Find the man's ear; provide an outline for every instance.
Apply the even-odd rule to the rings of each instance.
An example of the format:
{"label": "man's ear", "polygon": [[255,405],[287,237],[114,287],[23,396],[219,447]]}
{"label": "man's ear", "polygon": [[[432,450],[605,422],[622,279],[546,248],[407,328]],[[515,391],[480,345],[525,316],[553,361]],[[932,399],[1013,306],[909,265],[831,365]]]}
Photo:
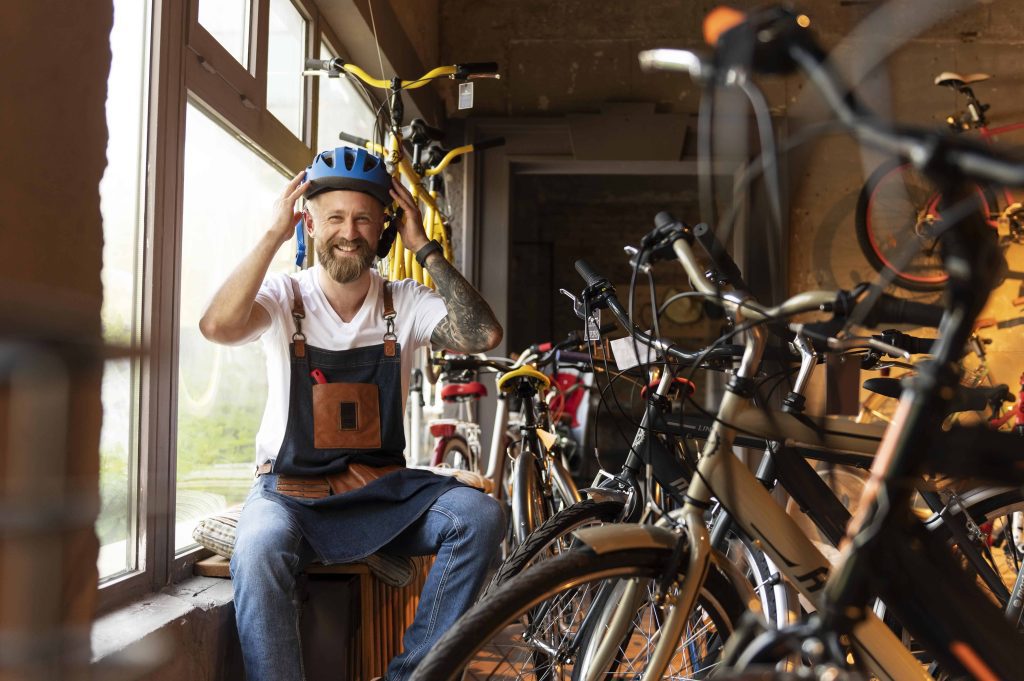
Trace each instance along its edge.
{"label": "man's ear", "polygon": [[314,237],[315,226],[311,215],[307,208],[303,208],[302,213],[302,217],[306,232],[309,237]]}

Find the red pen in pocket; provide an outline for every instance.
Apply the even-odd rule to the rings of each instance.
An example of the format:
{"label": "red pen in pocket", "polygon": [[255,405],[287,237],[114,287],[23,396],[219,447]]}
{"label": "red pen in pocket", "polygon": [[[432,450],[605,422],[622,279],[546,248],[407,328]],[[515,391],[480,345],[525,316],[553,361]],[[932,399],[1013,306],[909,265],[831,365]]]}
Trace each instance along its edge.
{"label": "red pen in pocket", "polygon": [[324,384],[328,383],[327,379],[320,369],[315,369],[310,372],[310,375],[316,384]]}

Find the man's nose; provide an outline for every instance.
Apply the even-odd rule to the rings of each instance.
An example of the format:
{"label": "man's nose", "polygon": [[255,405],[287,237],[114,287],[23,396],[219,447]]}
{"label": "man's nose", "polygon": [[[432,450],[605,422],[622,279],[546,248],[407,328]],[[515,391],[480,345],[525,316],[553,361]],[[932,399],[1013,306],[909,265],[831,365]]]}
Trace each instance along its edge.
{"label": "man's nose", "polygon": [[356,221],[352,219],[347,219],[342,222],[338,235],[350,241],[358,240],[359,236]]}

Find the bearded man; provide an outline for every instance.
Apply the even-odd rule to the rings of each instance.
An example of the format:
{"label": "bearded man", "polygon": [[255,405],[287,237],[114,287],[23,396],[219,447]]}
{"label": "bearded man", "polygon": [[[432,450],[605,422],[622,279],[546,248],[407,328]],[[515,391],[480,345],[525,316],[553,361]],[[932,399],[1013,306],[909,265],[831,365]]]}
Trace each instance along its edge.
{"label": "bearded man", "polygon": [[[269,395],[256,443],[257,477],[240,516],[231,563],[238,629],[248,681],[299,681],[303,676],[295,593],[296,577],[313,559],[325,563],[351,562],[378,551],[407,555],[438,555],[427,578],[413,622],[405,634],[402,653],[389,663],[387,680],[401,681],[476,597],[504,533],[504,514],[495,499],[446,477],[405,467],[403,416],[415,351],[428,343],[464,353],[485,352],[500,343],[502,331],[487,303],[444,258],[436,241],[428,241],[413,195],[389,176],[380,157],[345,147],[320,153],[309,168],[292,179],[274,206],[270,229],[217,292],[199,323],[203,336],[217,343],[238,344],[260,339],[267,354]],[[372,265],[388,251],[396,233],[436,282],[437,293],[410,280],[386,282]],[[274,255],[291,237],[299,217],[316,246],[317,265],[294,276],[266,273]],[[296,200],[307,198],[302,214],[294,212]],[[385,214],[392,202],[402,209]]]}

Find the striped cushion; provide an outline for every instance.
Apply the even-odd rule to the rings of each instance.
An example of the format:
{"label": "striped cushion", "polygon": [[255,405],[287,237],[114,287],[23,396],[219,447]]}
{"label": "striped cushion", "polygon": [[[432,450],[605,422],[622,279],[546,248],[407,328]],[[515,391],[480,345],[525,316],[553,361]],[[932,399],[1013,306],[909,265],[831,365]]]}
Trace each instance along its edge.
{"label": "striped cushion", "polygon": [[[197,543],[218,555],[230,559],[233,551],[238,520],[241,513],[241,507],[234,507],[216,515],[201,519],[193,531],[192,536]],[[414,569],[412,558],[381,553],[377,553],[369,556],[358,562],[366,564],[378,579],[392,587],[404,587],[412,580]]]}

